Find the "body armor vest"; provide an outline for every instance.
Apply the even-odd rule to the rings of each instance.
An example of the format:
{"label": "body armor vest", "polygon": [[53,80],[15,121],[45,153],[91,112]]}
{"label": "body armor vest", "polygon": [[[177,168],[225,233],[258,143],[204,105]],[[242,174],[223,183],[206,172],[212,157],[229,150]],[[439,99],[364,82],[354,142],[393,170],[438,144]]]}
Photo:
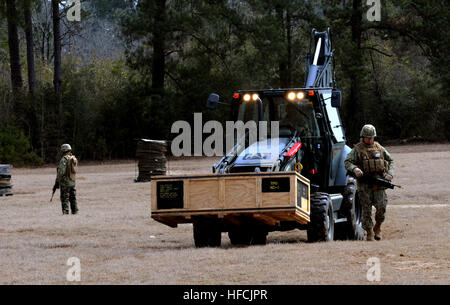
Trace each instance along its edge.
{"label": "body armor vest", "polygon": [[361,142],[356,145],[357,150],[359,154],[360,166],[364,173],[373,174],[377,174],[381,175],[385,172],[387,165],[387,161],[384,160],[384,156],[383,152],[382,147],[378,142],[374,142],[373,146],[369,146]]}

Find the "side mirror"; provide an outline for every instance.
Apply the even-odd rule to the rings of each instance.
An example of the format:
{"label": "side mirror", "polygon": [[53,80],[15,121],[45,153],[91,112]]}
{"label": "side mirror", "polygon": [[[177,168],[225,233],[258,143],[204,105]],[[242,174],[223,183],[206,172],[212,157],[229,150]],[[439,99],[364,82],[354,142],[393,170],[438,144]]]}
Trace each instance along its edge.
{"label": "side mirror", "polygon": [[342,94],[341,90],[336,89],[332,91],[331,102],[332,107],[336,108],[340,108],[342,105]]}
{"label": "side mirror", "polygon": [[206,103],[206,107],[211,110],[215,110],[217,107],[218,102],[219,104],[219,95],[214,93],[211,93]]}

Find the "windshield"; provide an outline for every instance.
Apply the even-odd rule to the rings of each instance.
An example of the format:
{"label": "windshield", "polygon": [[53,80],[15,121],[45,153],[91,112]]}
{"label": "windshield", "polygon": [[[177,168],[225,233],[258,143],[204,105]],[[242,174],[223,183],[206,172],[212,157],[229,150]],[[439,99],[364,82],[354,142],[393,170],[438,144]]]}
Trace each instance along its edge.
{"label": "windshield", "polygon": [[[262,97],[263,109],[263,121],[267,121],[268,128],[269,132],[268,137],[270,137],[270,121],[279,121],[280,131],[280,136],[290,136],[296,130],[300,136],[319,136],[319,130],[315,118],[315,114],[312,102],[307,99],[299,101],[290,101],[282,96],[269,96],[267,97]],[[239,107],[237,120],[245,122],[252,121],[258,122],[258,103],[254,102],[242,102]]]}

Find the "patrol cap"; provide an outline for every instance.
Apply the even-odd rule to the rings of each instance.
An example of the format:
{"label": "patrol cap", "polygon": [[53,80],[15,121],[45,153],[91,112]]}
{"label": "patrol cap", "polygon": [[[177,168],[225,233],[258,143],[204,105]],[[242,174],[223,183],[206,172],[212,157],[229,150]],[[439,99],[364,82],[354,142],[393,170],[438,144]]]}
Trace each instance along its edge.
{"label": "patrol cap", "polygon": [[371,138],[373,138],[377,136],[375,127],[373,125],[367,124],[363,126],[360,133],[360,137]]}

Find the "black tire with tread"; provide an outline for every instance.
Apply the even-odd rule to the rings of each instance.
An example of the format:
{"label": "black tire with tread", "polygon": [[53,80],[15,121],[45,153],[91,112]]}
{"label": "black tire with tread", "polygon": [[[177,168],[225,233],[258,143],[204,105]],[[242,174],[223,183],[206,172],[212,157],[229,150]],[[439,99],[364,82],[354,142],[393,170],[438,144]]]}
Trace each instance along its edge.
{"label": "black tire with tread", "polygon": [[343,215],[347,218],[346,222],[336,224],[335,229],[335,240],[364,240],[364,231],[362,227],[361,220],[361,207],[358,200],[357,195],[357,189],[355,179],[354,181],[349,182],[345,188],[343,194],[344,198],[343,203],[341,207],[341,211]]}
{"label": "black tire with tread", "polygon": [[208,225],[197,223],[193,223],[193,232],[195,245],[197,248],[206,247],[220,247],[221,243],[221,231],[213,225]]}
{"label": "black tire with tread", "polygon": [[311,212],[310,215],[311,220],[308,225],[307,232],[308,242],[332,241],[334,237],[334,219],[332,203],[329,194],[325,193],[318,192],[311,194],[310,203]]}
{"label": "black tire with tread", "polygon": [[253,245],[266,245],[267,241],[267,231],[257,228],[252,229],[243,227],[235,228],[231,229],[228,233],[229,238],[232,245],[242,245],[246,246]]}

